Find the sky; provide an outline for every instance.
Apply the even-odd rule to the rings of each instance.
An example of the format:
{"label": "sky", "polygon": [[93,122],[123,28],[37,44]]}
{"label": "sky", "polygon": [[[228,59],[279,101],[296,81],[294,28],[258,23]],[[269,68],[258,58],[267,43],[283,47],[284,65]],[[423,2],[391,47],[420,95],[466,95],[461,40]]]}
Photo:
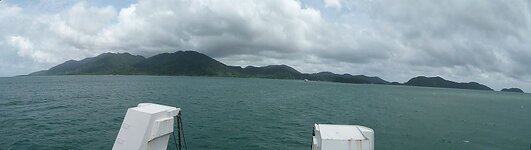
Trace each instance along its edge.
{"label": "sky", "polygon": [[97,0],[85,1],[63,0],[1,0],[0,5],[0,76],[15,76],[46,69],[71,59],[77,60],[107,52],[127,52],[148,57],[160,53],[181,50],[192,50],[204,53],[228,65],[257,66],[276,64],[286,64],[302,72],[311,73],[326,71],[337,73],[361,74],[380,77],[389,81],[404,82],[415,76],[438,76],[458,82],[479,82],[497,90],[507,87],[517,87],[531,92],[531,1],[525,0],[451,0],[437,1],[415,0],[212,0]]}

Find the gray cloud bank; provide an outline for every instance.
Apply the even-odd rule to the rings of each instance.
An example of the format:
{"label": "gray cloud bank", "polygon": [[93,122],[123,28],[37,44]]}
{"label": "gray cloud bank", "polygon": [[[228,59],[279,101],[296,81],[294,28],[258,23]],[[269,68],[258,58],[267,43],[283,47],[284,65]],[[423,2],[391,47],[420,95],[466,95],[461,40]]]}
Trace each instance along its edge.
{"label": "gray cloud bank", "polygon": [[[202,52],[214,57],[230,65],[253,65],[286,64],[304,72],[330,71],[340,73],[376,75],[392,81],[404,81],[416,75],[440,76],[457,81],[477,81],[498,89],[507,86],[515,86],[531,91],[531,36],[531,2],[523,0],[506,1],[490,0],[449,0],[445,1],[393,0],[327,1],[324,10],[308,5],[304,1],[284,0],[233,0],[229,2],[220,0],[140,0],[128,7],[120,9],[110,6],[100,6],[85,2],[81,2],[68,6],[63,10],[55,12],[31,11],[9,3],[0,3],[0,76],[11,76],[48,68],[67,59],[78,59],[108,51],[119,52],[128,52],[150,56],[157,53],[188,49]],[[337,12],[332,15],[324,15],[323,12]]]}

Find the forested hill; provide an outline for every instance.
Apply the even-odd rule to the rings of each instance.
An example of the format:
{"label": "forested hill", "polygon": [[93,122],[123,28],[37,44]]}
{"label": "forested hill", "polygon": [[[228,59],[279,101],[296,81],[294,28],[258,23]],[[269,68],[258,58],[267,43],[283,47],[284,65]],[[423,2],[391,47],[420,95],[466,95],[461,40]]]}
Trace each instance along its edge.
{"label": "forested hill", "polygon": [[378,77],[371,77],[363,75],[337,74],[330,72],[308,73],[302,73],[291,67],[286,65],[272,65],[259,67],[251,66],[244,67],[236,66],[229,66],[206,55],[195,51],[178,51],[173,53],[164,53],[146,58],[142,56],[125,53],[104,53],[94,57],[87,58],[80,60],[70,60],[49,69],[32,73],[28,75],[162,75],[177,76],[181,75],[190,76],[214,76],[237,77],[271,78],[276,79],[305,79],[317,81],[326,81],[346,83],[377,84],[395,84],[411,86],[421,86],[432,87],[453,88],[483,90],[493,90],[485,85],[474,82],[464,83],[459,83],[447,80],[440,77],[427,77],[421,76],[413,78],[403,84],[397,83],[391,83]]}

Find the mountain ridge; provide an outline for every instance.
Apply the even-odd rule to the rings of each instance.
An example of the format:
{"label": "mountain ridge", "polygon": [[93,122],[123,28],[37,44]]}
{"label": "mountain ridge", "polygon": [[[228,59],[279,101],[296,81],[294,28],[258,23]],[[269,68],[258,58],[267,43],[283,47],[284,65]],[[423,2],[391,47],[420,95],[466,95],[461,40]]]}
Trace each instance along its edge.
{"label": "mountain ridge", "polygon": [[178,75],[193,76],[210,76],[243,77],[267,78],[278,79],[303,79],[319,81],[325,81],[345,83],[370,84],[380,84],[399,85],[465,89],[494,91],[490,87],[476,82],[460,83],[444,79],[441,77],[429,77],[421,76],[415,77],[404,83],[390,82],[382,79],[376,76],[372,76],[344,74],[338,74],[330,72],[306,73],[302,73],[291,67],[286,65],[250,66],[243,67],[239,66],[230,66],[216,60],[204,54],[194,51],[178,51],[173,53],[162,53],[147,58],[139,55],[134,55],[127,53],[104,53],[94,57],[89,57],[78,61],[74,60],[69,60],[49,69],[31,73],[28,75],[167,75],[174,76]]}
{"label": "mountain ridge", "polygon": [[505,92],[511,92],[520,93],[524,93],[524,91],[518,88],[504,88],[500,91]]}
{"label": "mountain ridge", "polygon": [[417,76],[404,83],[404,85],[411,86],[433,87],[445,87],[449,88],[466,89],[482,90],[495,91],[489,87],[479,83],[475,82],[461,83],[447,80],[443,78],[438,76],[434,77]]}

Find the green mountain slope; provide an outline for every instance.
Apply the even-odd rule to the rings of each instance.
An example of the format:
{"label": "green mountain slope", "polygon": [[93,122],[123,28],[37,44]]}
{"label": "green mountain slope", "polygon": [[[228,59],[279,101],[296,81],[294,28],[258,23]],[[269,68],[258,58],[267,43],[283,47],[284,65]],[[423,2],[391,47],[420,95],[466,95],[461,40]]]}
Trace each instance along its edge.
{"label": "green mountain slope", "polygon": [[411,79],[405,83],[404,84],[404,85],[415,86],[434,87],[449,88],[468,89],[481,90],[487,90],[492,91],[494,90],[486,86],[475,82],[463,83],[459,83],[452,81],[446,80],[440,77],[428,77],[420,76]]}
{"label": "green mountain slope", "polygon": [[133,65],[145,59],[143,56],[133,55],[126,53],[104,53],[95,57],[87,58],[79,61],[71,60],[67,61],[48,70],[36,72],[29,75],[94,75],[117,74],[132,74],[134,70]]}
{"label": "green mountain slope", "polygon": [[239,69],[240,72],[250,77],[268,78],[285,79],[301,79],[301,77],[302,73],[289,66],[285,65],[270,65],[268,66],[258,67],[252,66],[248,66],[242,69]]}
{"label": "green mountain slope", "polygon": [[348,83],[360,83],[387,84],[388,82],[378,77],[368,77],[363,75],[337,74],[329,72],[325,72],[310,74],[304,74],[289,66],[285,65],[271,65],[259,67],[249,66],[243,68],[239,66],[228,66],[208,56],[198,52],[192,51],[178,51],[174,53],[163,53],[147,58],[140,56],[134,56],[128,53],[115,54],[113,53],[105,53],[98,56],[84,59],[79,61],[71,60],[44,71],[35,72],[29,75],[97,75],[110,74],[133,75],[178,75],[201,76],[219,76],[242,77],[270,78],[279,79],[304,79]]}
{"label": "green mountain slope", "polygon": [[237,76],[239,73],[235,71],[226,65],[201,53],[193,51],[178,51],[174,53],[165,53],[156,55],[148,58],[134,65],[136,74],[159,75],[185,75],[214,76]]}

